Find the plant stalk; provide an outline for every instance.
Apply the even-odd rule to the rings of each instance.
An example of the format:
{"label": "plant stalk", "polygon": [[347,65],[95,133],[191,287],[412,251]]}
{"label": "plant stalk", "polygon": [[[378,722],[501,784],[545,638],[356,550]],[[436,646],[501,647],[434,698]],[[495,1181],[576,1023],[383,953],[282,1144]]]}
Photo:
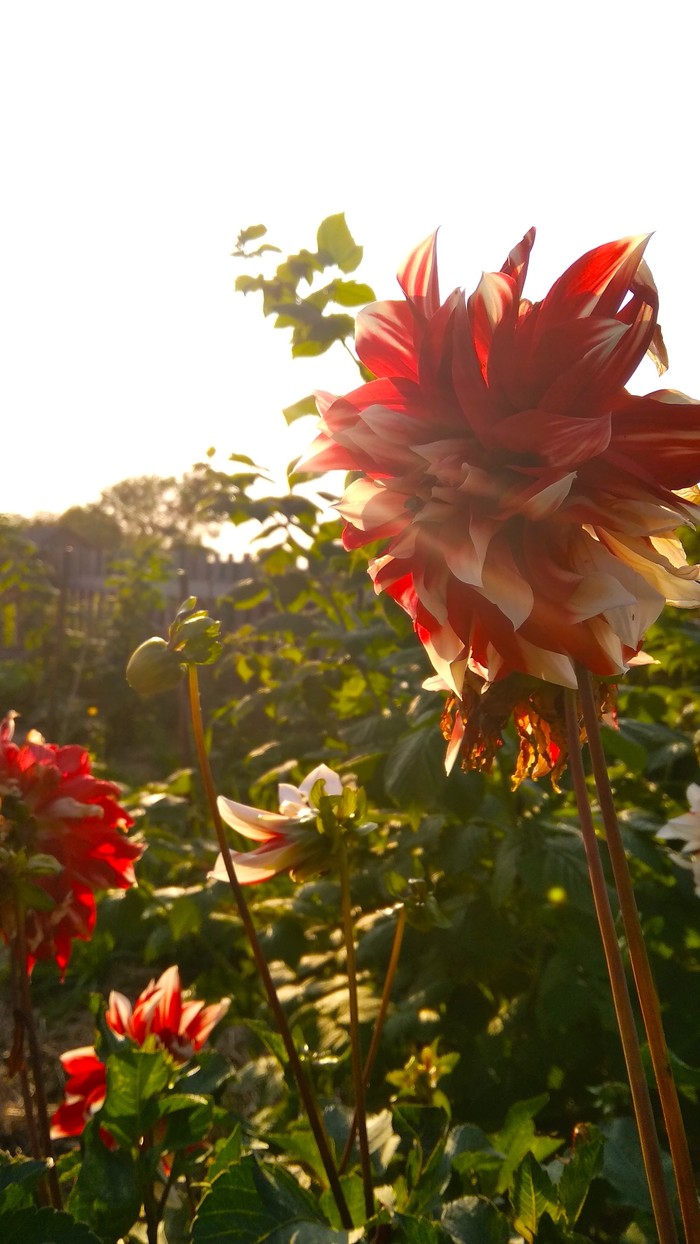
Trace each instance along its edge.
{"label": "plant stalk", "polygon": [[374,1212],[374,1202],[365,1105],[365,1083],[360,1048],[359,1015],[353,922],[352,917],[349,868],[345,843],[341,837],[339,853],[339,873],[340,877],[342,921],[346,953],[346,964],[350,1017],[350,1033],[352,1066],[355,1101],[355,1109],[366,1215],[370,1219]]}
{"label": "plant stalk", "polygon": [[187,668],[191,718],[197,757],[208,804],[221,854],[240,917],[250,944],[254,959],[279,1031],[284,1043],[289,1061],[344,1228],[351,1231],[353,1224],[335,1165],[327,1135],[310,1086],[301,1063],[287,1020],[278,996],[240,883],[237,877],[217,804],[216,795],[205,743],[200,700],[197,667],[189,663]]}
{"label": "plant stalk", "polygon": [[677,1244],[678,1238],[663,1170],[661,1154],[625,973],[589,802],[582,759],[576,693],[566,690],[565,695],[565,709],[570,768],[590,877],[594,904],[607,965],[614,1007],[626,1065],[645,1169],[660,1244]]}
{"label": "plant stalk", "polygon": [[627,942],[628,951],[647,1038],[670,1148],[684,1228],[688,1244],[700,1241],[700,1210],[688,1145],[675,1083],[671,1072],[658,995],[652,974],[613,798],[602,743],[590,675],[587,670],[577,667],[579,694],[601,814]]}
{"label": "plant stalk", "polygon": [[54,1159],[50,1131],[50,1126],[41,1055],[31,997],[30,981],[27,965],[28,956],[25,926],[25,913],[18,902],[16,908],[16,932],[13,944],[13,951],[19,978],[19,987],[22,1023],[26,1034],[36,1110],[36,1125],[41,1153],[48,1163],[46,1178],[51,1204],[55,1209],[62,1210],[62,1199]]}
{"label": "plant stalk", "polygon": [[[401,906],[398,913],[390,957],[385,977],[379,1011],[376,1018],[368,1051],[363,1070],[363,1082],[365,1089],[368,1087],[379,1046],[384,1023],[388,1009],[395,974],[399,959],[406,922],[406,906]],[[339,1166],[339,1172],[342,1174],[346,1168],[357,1132],[358,1122],[357,1110],[353,1115],[349,1133]]]}

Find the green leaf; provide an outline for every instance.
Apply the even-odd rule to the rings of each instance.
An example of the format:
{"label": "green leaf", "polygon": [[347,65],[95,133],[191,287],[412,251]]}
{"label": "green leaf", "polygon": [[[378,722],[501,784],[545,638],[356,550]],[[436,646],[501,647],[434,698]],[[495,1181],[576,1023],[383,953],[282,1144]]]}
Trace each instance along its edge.
{"label": "green leaf", "polygon": [[168,922],[174,941],[178,941],[187,935],[199,933],[202,923],[202,913],[198,905],[191,897],[184,895],[175,899],[168,913]]}
{"label": "green leaf", "polygon": [[13,1157],[3,1152],[0,1155],[0,1196],[8,1187],[29,1181],[34,1182],[46,1171],[47,1165],[46,1161],[26,1158],[22,1156]]}
{"label": "green leaf", "polygon": [[68,1209],[109,1241],[126,1234],[137,1219],[141,1205],[141,1195],[135,1160],[130,1152],[123,1149],[110,1150],[100,1141],[98,1120],[93,1118],[86,1126],[82,1140],[82,1159],[77,1180],[68,1202]]}
{"label": "green leaf", "polygon": [[318,410],[314,396],[310,394],[290,406],[283,409],[282,413],[288,425],[290,425],[300,418],[310,415],[318,416]]}
{"label": "green leaf", "polygon": [[47,1168],[47,1163],[41,1160],[29,1159],[22,1156],[12,1157],[0,1151],[0,1214],[33,1205],[33,1193],[39,1180]]}
{"label": "green leaf", "polygon": [[[615,1202],[647,1213],[651,1212],[651,1202],[645,1174],[638,1134],[635,1122],[628,1118],[618,1118],[602,1128],[605,1141],[601,1174],[612,1187]],[[664,1153],[662,1157],[668,1185],[671,1180],[670,1159]]]}
{"label": "green leaf", "polygon": [[165,1133],[158,1140],[158,1150],[163,1153],[181,1150],[197,1143],[203,1139],[210,1130],[212,1119],[212,1104],[210,1099],[185,1093],[171,1093],[159,1099],[157,1119],[166,1119]]}
{"label": "green leaf", "polygon": [[237,240],[237,244],[242,247],[251,242],[263,237],[267,234],[267,227],[262,224],[256,224],[248,227],[240,231]]}
{"label": "green leaf", "polygon": [[528,1242],[534,1240],[540,1218],[546,1212],[558,1210],[555,1188],[547,1173],[532,1156],[528,1153],[515,1172],[511,1194],[511,1199],[515,1216],[514,1224]]}
{"label": "green leaf", "polygon": [[197,1053],[197,1061],[195,1065],[186,1067],[174,1083],[175,1089],[189,1095],[193,1094],[200,1097],[213,1094],[236,1073],[230,1062],[220,1054],[211,1050],[202,1050]]}
{"label": "green leaf", "polygon": [[569,1160],[562,1164],[561,1174],[557,1186],[558,1199],[563,1209],[565,1220],[568,1227],[574,1226],[583,1208],[591,1182],[602,1171],[603,1157],[603,1135],[595,1128],[591,1128],[587,1139],[577,1142]]}
{"label": "green leaf", "polygon": [[391,1239],[396,1240],[398,1244],[444,1244],[449,1239],[439,1225],[427,1218],[401,1214],[397,1214],[392,1225],[393,1229]]}
{"label": "green leaf", "polygon": [[549,1101],[548,1093],[516,1103],[509,1109],[503,1127],[500,1132],[492,1136],[491,1140],[495,1148],[507,1155],[498,1180],[497,1190],[501,1193],[511,1186],[515,1171],[532,1147],[535,1137],[534,1117]]}
{"label": "green leaf", "polygon": [[287,1052],[281,1035],[266,1023],[247,1018],[242,1018],[238,1021],[255,1035],[274,1057],[278,1060],[281,1065],[285,1066],[288,1060]]}
{"label": "green leaf", "polygon": [[291,1239],[296,1244],[349,1244],[350,1237],[347,1232],[333,1230],[321,1218],[314,1200],[291,1175],[280,1167],[262,1166],[252,1154],[219,1175],[203,1198],[192,1228],[192,1244],[290,1244]]}
{"label": "green leaf", "polygon": [[241,1126],[236,1126],[231,1134],[215,1146],[215,1156],[208,1169],[207,1176],[209,1182],[213,1183],[217,1176],[230,1167],[239,1163],[241,1156]]}
{"label": "green leaf", "polygon": [[261,277],[253,277],[247,274],[242,274],[236,278],[234,285],[235,291],[243,293],[244,295],[261,290],[264,286],[264,279]]}
{"label": "green leaf", "polygon": [[399,804],[423,807],[429,806],[437,791],[446,781],[444,770],[444,745],[437,724],[416,729],[400,738],[387,757],[384,777],[386,789]]}
{"label": "green leaf", "polygon": [[85,1223],[76,1221],[70,1214],[45,1207],[40,1209],[28,1208],[16,1210],[2,1216],[2,1244],[101,1244],[100,1240]]}
{"label": "green leaf", "polygon": [[631,738],[625,729],[624,724],[617,730],[603,724],[601,728],[601,738],[606,756],[614,760],[618,759],[623,761],[628,772],[636,775],[644,773],[647,763],[647,750],[643,744]]}
{"label": "green leaf", "polygon": [[317,234],[317,242],[319,254],[326,255],[343,271],[347,273],[356,269],[362,259],[363,248],[356,244],[348,228],[344,213],[339,213],[326,218],[319,227]]}
{"label": "green leaf", "polygon": [[352,281],[346,281],[338,280],[333,287],[333,298],[338,305],[350,307],[363,305],[375,301],[376,296],[373,290],[369,285]]}
{"label": "green leaf", "polygon": [[100,1122],[122,1143],[129,1145],[136,1144],[158,1116],[158,1096],[166,1087],[172,1073],[171,1060],[162,1050],[148,1051],[125,1046],[118,1053],[110,1054],[106,1061],[107,1093],[105,1103],[100,1114]]}
{"label": "green leaf", "polygon": [[441,1221],[453,1244],[508,1244],[511,1235],[509,1221],[489,1202],[477,1196],[468,1196],[444,1205]]}

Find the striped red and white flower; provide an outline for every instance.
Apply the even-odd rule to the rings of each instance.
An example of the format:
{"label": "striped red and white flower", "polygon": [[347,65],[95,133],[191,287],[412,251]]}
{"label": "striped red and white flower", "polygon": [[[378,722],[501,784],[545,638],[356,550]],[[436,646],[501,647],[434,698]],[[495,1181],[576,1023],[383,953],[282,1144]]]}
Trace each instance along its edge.
{"label": "striped red and white flower", "polygon": [[644,258],[647,237],[630,237],[591,250],[566,270],[541,302],[529,302],[522,294],[535,231],[531,229],[509,255],[500,271],[485,274],[471,297],[459,289],[440,299],[434,235],[415,249],[398,274],[404,299],[376,303],[358,314],[356,349],[362,363],[377,377],[343,397],[320,395],[321,431],[300,467],[317,470],[341,469],[359,473],[339,502],[348,549],[380,540],[384,546],[369,566],[376,590],[389,593],[411,617],[438,676],[459,698],[467,674],[489,686],[516,672],[565,687],[576,687],[576,662],[601,677],[620,676],[637,657],[644,634],[667,601],[686,607],[700,604],[698,568],[689,566],[673,530],[700,517],[693,490],[700,476],[700,404],[667,388],[637,397],[625,385],[647,352],[665,370],[665,350],[657,324],[658,294]]}
{"label": "striped red and white flower", "polygon": [[[152,980],[133,1004],[121,993],[114,991],[110,993],[105,1019],[107,1025],[116,1034],[128,1038],[137,1046],[143,1046],[149,1037],[153,1037],[157,1046],[170,1052],[178,1062],[187,1062],[203,1047],[215,1026],[225,1016],[230,1004],[229,998],[208,1006],[202,1001],[184,998],[177,965],[165,970],[157,981]],[[65,1052],[60,1060],[67,1077],[63,1101],[52,1117],[51,1134],[53,1138],[81,1135],[87,1121],[103,1106],[106,1095],[106,1069],[95,1048],[89,1045]]]}
{"label": "striped red and white flower", "polygon": [[[328,842],[318,830],[315,813],[308,800],[317,782],[322,782],[325,795],[340,796],[343,789],[340,777],[324,763],[311,771],[298,787],[285,783],[278,784],[279,812],[268,812],[220,797],[217,802],[222,819],[226,824],[244,837],[260,844],[250,852],[231,852],[237,879],[243,885],[256,884],[288,870],[296,880],[320,870],[328,854]],[[228,880],[228,873],[220,854],[210,875],[215,880]]]}

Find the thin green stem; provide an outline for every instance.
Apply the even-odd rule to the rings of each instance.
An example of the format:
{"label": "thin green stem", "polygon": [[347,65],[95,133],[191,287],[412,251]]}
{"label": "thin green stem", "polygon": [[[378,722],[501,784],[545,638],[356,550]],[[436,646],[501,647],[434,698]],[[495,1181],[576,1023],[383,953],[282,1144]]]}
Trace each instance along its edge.
{"label": "thin green stem", "polygon": [[366,1119],[364,1074],[360,1049],[359,1016],[353,921],[352,916],[349,867],[345,842],[341,839],[339,853],[339,866],[342,920],[345,945],[350,1017],[350,1033],[352,1066],[355,1101],[355,1109],[366,1214],[369,1219],[374,1214],[374,1201]]}
{"label": "thin green stem", "polygon": [[48,1109],[43,1074],[43,1068],[31,996],[30,981],[27,965],[28,955],[25,926],[25,914],[18,902],[16,909],[16,932],[13,947],[18,972],[21,1012],[28,1047],[36,1110],[36,1128],[42,1155],[49,1162],[46,1177],[51,1203],[55,1209],[62,1209],[62,1199],[54,1160]]}
{"label": "thin green stem", "polygon": [[219,812],[213,780],[205,743],[196,665],[188,665],[188,679],[190,707],[194,738],[200,771],[219,847],[236,905],[253,954],[256,966],[287,1053],[291,1069],[295,1079],[343,1225],[347,1229],[352,1229],[352,1220],[340,1182],[325,1129],[309,1083],[305,1074],[284,1012],[278,996],[240,883],[237,876]]}
{"label": "thin green stem", "polygon": [[671,1072],[658,995],[652,974],[613,798],[601,738],[590,674],[579,667],[577,673],[581,705],[598,797],[627,943],[628,951],[645,1028],[667,1133],[686,1238],[690,1244],[700,1241],[700,1210],[688,1145],[675,1083]]}
{"label": "thin green stem", "polygon": [[568,690],[565,694],[565,706],[569,762],[591,883],[594,904],[607,965],[614,1007],[625,1060],[640,1140],[643,1160],[660,1244],[677,1244],[678,1238],[663,1170],[661,1154],[649,1093],[644,1074],[641,1052],[618,940],[589,802],[582,760],[576,693]]}
{"label": "thin green stem", "polygon": [[[399,959],[406,922],[406,906],[401,906],[398,913],[390,957],[385,977],[379,1011],[376,1018],[370,1043],[363,1070],[363,1082],[365,1089],[368,1087],[379,1046],[384,1023],[388,1009],[395,974]],[[350,1130],[339,1166],[339,1170],[342,1175],[347,1165],[357,1132],[358,1117],[356,1109],[353,1116]]]}

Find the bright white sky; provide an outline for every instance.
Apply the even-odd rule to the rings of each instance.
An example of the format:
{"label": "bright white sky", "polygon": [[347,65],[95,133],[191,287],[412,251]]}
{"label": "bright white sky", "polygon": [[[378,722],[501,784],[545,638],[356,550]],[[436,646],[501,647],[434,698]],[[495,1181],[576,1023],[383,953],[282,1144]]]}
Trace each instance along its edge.
{"label": "bright white sky", "polygon": [[[366,259],[358,273],[383,296],[394,296],[396,267],[413,244],[442,224],[443,294],[458,283],[473,289],[481,270],[499,267],[509,249],[534,222],[539,234],[527,292],[540,298],[558,273],[590,246],[629,233],[656,230],[647,255],[661,294],[661,321],[672,364],[666,383],[700,397],[700,308],[697,295],[698,135],[697,46],[690,4],[623,0],[474,4],[443,0],[258,0],[256,5],[219,0],[5,0],[0,9],[0,156],[4,183],[0,245],[1,394],[4,426],[1,511],[30,514],[95,500],[103,487],[138,473],[181,474],[213,444],[221,466],[230,452],[247,453],[279,474],[313,434],[310,419],[288,430],[279,411],[316,387],[341,391],[356,381],[340,347],[313,361],[291,363],[287,336],[262,319],[258,300],[233,294],[234,278],[243,270],[230,256],[239,228],[262,221],[284,251],[314,245],[316,225],[328,214],[343,210]],[[639,387],[657,387],[651,367]]]}

